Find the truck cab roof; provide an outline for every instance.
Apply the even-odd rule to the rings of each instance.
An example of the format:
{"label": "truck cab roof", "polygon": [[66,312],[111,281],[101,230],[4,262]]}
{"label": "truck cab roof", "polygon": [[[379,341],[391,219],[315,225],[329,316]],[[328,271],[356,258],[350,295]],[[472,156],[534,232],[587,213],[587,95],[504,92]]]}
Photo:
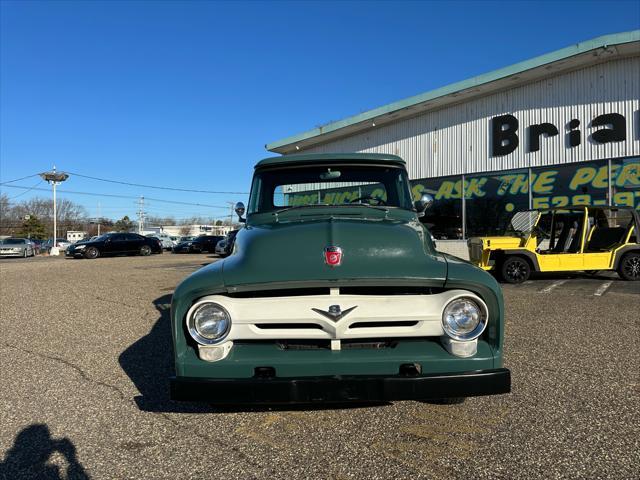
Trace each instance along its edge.
{"label": "truck cab roof", "polygon": [[400,165],[405,167],[405,161],[401,158],[395,155],[389,154],[365,153],[322,153],[320,154],[297,154],[273,157],[266,158],[258,162],[255,167],[256,169],[265,167],[285,165],[304,164],[311,164],[357,162],[379,164],[379,163]]}

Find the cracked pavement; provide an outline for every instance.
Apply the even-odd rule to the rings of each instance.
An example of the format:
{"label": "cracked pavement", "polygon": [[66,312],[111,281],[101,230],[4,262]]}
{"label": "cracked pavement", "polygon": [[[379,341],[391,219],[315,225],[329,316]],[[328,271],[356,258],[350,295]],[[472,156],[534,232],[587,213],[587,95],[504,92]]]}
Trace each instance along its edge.
{"label": "cracked pavement", "polygon": [[[51,258],[0,261],[0,356],[0,479],[45,478],[179,478],[297,479],[580,478],[635,479],[640,468],[640,349],[640,284],[629,284],[613,278],[572,278],[547,293],[540,293],[558,279],[544,278],[519,286],[504,286],[507,307],[506,366],[512,370],[513,394],[471,399],[460,405],[437,405],[413,402],[346,408],[217,410],[205,404],[169,402],[167,377],[173,373],[168,315],[172,289],[190,272],[217,259],[209,255],[160,255],[149,257],[118,257],[92,261]],[[591,295],[605,279],[614,283],[600,296]]]}

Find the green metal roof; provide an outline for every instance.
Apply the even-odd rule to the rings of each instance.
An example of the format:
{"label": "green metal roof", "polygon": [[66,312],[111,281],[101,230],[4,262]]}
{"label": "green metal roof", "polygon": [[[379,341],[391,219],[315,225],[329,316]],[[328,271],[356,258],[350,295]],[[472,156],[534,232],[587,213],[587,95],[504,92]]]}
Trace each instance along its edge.
{"label": "green metal roof", "polygon": [[294,163],[342,162],[347,161],[381,162],[405,165],[405,161],[401,158],[395,155],[387,154],[363,153],[323,153],[321,154],[294,154],[283,156],[271,157],[263,159],[256,164],[256,168],[274,165]]}
{"label": "green metal roof", "polygon": [[373,120],[381,116],[458,92],[490,83],[559,61],[595,50],[640,41],[640,30],[605,35],[572,45],[568,47],[549,53],[462,81],[458,82],[417,95],[341,120],[295,135],[270,143],[265,146],[268,151],[275,151],[286,146],[317,137],[364,122]]}

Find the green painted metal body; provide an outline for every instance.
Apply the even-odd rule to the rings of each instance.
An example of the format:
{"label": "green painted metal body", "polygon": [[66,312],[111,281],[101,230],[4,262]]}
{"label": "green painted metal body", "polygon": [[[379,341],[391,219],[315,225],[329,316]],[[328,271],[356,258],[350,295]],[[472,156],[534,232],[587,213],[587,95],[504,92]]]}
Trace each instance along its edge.
{"label": "green painted metal body", "polygon": [[[421,363],[423,374],[461,372],[502,367],[503,319],[503,301],[500,287],[492,276],[464,261],[435,251],[429,231],[419,222],[416,212],[390,207],[387,212],[372,208],[351,207],[347,210],[333,207],[293,210],[279,214],[265,213],[250,215],[244,228],[238,233],[233,254],[190,275],[175,290],[172,301],[172,329],[177,377],[246,378],[253,376],[255,367],[274,366],[280,376],[346,375],[363,374],[395,374],[402,363]],[[295,351],[281,350],[274,344],[247,343],[234,345],[228,357],[218,363],[199,360],[197,348],[185,329],[185,316],[191,305],[204,295],[311,287],[337,287],[341,286],[424,286],[439,289],[461,288],[474,292],[484,300],[490,311],[488,326],[480,339],[477,355],[464,359],[449,354],[436,339],[398,339],[396,348],[377,350],[307,350]],[[323,250],[327,245],[339,245],[344,251],[342,266],[330,269],[324,262]],[[256,168],[269,168],[264,163]],[[376,157],[376,163],[384,160]],[[352,162],[353,158],[342,160]]]}

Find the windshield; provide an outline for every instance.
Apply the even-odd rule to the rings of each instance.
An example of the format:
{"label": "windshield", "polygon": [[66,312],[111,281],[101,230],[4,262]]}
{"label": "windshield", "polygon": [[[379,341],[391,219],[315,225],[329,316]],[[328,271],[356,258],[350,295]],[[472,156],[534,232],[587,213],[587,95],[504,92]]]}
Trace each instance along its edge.
{"label": "windshield", "polygon": [[23,239],[8,238],[3,240],[2,239],[2,244],[7,245],[15,245],[24,244],[27,242]]}
{"label": "windshield", "polygon": [[111,237],[114,234],[110,233],[106,233],[96,237],[91,241],[104,241]]}
{"label": "windshield", "polygon": [[533,210],[529,211],[518,212],[513,216],[507,229],[507,234],[526,235],[530,233],[535,225],[539,215],[539,211]]}
{"label": "windshield", "polygon": [[399,167],[390,166],[333,164],[322,166],[277,168],[255,173],[248,209],[249,214],[282,210],[294,207],[310,207],[319,205],[347,207],[357,205],[362,205],[403,208],[409,210],[413,209],[406,170]]}

